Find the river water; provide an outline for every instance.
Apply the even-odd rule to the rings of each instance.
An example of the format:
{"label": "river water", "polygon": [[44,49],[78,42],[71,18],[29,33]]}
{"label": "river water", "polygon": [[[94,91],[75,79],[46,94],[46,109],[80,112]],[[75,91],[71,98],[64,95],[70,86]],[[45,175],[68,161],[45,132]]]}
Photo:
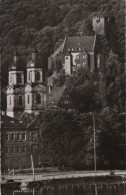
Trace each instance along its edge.
{"label": "river water", "polygon": [[2,195],[126,195],[126,187],[125,185],[122,185],[118,186],[111,186],[105,187],[95,186],[89,187],[91,186],[86,186],[84,189],[84,186],[80,186],[79,188],[76,186],[74,186],[72,190],[72,188],[57,189],[59,188],[51,189],[42,189],[42,188],[37,191],[32,190],[26,191],[26,190],[21,192],[19,189],[11,190],[11,191],[9,190],[5,192],[4,190],[2,193]]}

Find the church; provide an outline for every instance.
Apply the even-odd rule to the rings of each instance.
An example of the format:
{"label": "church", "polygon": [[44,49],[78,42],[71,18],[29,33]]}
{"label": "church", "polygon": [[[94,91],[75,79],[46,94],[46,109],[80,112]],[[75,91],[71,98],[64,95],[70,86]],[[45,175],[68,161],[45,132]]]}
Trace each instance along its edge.
{"label": "church", "polygon": [[[94,36],[86,36],[82,35],[74,37],[65,37],[63,42],[56,50],[52,55],[48,57],[48,71],[52,69],[52,75],[48,76],[45,83],[44,73],[42,65],[38,59],[39,53],[36,49],[32,49],[29,57],[27,61],[26,69],[25,71],[21,69],[21,66],[18,52],[14,52],[13,61],[10,66],[8,74],[7,99],[7,115],[11,117],[19,119],[24,112],[31,113],[38,113],[47,106],[52,106],[52,101],[54,106],[60,106],[59,102],[66,102],[66,100],[62,97],[68,97],[67,102],[71,103],[72,101],[67,90],[63,86],[56,88],[53,81],[56,79],[53,65],[56,60],[59,64],[60,62],[61,68],[65,73],[66,76],[72,74],[79,67],[83,67],[92,71],[103,71],[105,67],[104,66],[104,61],[100,61],[106,57],[112,48],[110,48],[110,41],[113,36],[115,29],[115,22],[114,17],[98,17],[98,16],[92,19],[94,34]],[[56,97],[58,93],[58,102]]]}
{"label": "church", "polygon": [[46,106],[47,96],[46,89],[47,91],[47,89],[44,83],[43,76],[43,71],[41,65],[38,61],[38,52],[36,49],[32,49],[30,56],[28,62],[27,60],[26,72],[22,71],[20,68],[19,63],[20,63],[19,59],[19,55],[16,51],[15,53],[12,64],[9,69],[9,77],[8,82],[9,80],[9,84],[7,87],[7,115],[14,118],[20,118],[20,116],[24,113],[22,112],[33,113],[39,113],[39,112],[42,108]]}

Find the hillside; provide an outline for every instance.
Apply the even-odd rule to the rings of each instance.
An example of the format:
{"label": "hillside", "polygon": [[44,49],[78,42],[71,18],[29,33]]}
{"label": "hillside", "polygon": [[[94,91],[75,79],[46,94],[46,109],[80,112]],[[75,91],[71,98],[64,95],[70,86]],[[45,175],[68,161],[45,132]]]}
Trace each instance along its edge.
{"label": "hillside", "polygon": [[41,53],[42,58],[42,62],[47,68],[47,58],[62,41],[66,35],[72,36],[77,34],[77,32],[82,32],[89,35],[93,34],[92,29],[92,24],[91,20],[94,15],[111,15],[115,16],[116,22],[116,27],[117,31],[116,34],[118,42],[119,52],[120,57],[123,58],[124,54],[124,13],[123,9],[124,9],[123,1],[114,0],[108,1],[110,0],[77,0],[79,1],[73,0],[24,0],[20,1],[16,0],[3,0],[2,3],[1,9],[2,42],[2,86],[7,85],[7,71],[9,66],[12,59],[12,54],[16,46],[21,55],[21,63],[24,68],[26,64],[26,59],[28,52],[28,48],[35,46],[38,48]]}

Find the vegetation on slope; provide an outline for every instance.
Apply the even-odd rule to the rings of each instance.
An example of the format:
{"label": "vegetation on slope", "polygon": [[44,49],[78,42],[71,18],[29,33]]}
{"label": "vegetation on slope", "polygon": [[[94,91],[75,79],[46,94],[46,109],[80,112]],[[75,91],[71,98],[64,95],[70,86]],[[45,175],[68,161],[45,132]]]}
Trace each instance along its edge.
{"label": "vegetation on slope", "polygon": [[27,48],[35,46],[40,50],[42,57],[42,63],[47,67],[47,58],[54,50],[55,46],[57,47],[59,43],[63,40],[66,35],[72,36],[77,34],[78,32],[82,32],[89,35],[93,33],[92,30],[92,17],[95,15],[100,15],[102,16],[107,15],[111,15],[115,16],[116,22],[116,32],[118,43],[119,50],[118,51],[121,57],[124,56],[124,8],[123,1],[113,0],[102,0],[98,1],[94,0],[80,0],[76,1],[72,0],[25,0],[20,1],[16,0],[3,0],[2,3],[1,10],[2,43],[2,84],[3,86],[7,85],[7,71],[9,66],[12,59],[13,51],[15,50],[15,46],[18,46],[18,50],[21,56],[21,63],[24,68],[26,64]]}

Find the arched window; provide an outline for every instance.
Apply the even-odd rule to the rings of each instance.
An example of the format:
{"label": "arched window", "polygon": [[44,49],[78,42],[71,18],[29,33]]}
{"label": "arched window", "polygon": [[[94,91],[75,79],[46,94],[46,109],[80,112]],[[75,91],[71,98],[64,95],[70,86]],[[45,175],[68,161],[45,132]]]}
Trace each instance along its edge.
{"label": "arched window", "polygon": [[19,105],[22,105],[22,96],[19,96]]}
{"label": "arched window", "polygon": [[38,93],[36,98],[37,100],[37,104],[40,104],[41,102],[41,95],[39,94]]}
{"label": "arched window", "polygon": [[28,93],[27,98],[27,102],[29,105],[30,101],[30,97]]}
{"label": "arched window", "polygon": [[40,79],[40,72],[37,72],[36,75],[36,80],[39,81]]}

